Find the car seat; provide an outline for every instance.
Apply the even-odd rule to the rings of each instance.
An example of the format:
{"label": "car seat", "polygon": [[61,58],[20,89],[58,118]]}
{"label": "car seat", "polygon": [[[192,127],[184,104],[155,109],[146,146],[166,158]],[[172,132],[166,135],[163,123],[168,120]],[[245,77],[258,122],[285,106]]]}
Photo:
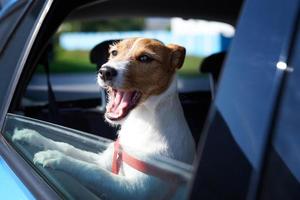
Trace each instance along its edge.
{"label": "car seat", "polygon": [[201,73],[208,73],[210,76],[210,83],[211,87],[212,97],[214,97],[217,83],[218,83],[219,76],[226,56],[226,52],[225,51],[221,52],[215,53],[205,58],[204,59],[201,64],[199,69]]}

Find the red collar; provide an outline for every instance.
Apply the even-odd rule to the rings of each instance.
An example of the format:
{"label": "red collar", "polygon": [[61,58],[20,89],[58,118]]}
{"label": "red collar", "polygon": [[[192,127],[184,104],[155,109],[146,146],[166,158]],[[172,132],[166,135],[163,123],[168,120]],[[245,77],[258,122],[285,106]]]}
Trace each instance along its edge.
{"label": "red collar", "polygon": [[182,178],[179,177],[177,173],[170,171],[140,160],[132,156],[125,151],[123,151],[118,138],[114,143],[114,151],[112,163],[112,173],[117,174],[119,174],[119,172],[122,162],[124,162],[128,165],[143,173],[157,177],[166,180],[170,181],[183,182]]}
{"label": "red collar", "polygon": [[112,162],[112,173],[117,174],[119,174],[119,172],[122,162],[124,162],[133,168],[143,173],[154,176],[169,182],[170,183],[170,187],[169,188],[166,192],[164,199],[168,200],[172,198],[176,191],[178,186],[186,181],[180,176],[176,173],[145,162],[137,159],[129,154],[125,151],[123,151],[118,138],[114,143],[114,152]]}

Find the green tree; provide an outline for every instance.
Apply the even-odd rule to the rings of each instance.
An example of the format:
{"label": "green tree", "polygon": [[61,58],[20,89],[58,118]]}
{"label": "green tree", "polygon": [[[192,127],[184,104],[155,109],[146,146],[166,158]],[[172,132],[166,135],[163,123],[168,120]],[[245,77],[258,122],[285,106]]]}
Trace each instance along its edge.
{"label": "green tree", "polygon": [[116,18],[112,19],[103,19],[95,21],[91,21],[83,22],[79,21],[69,22],[65,22],[62,26],[60,30],[62,32],[95,32],[116,31],[134,31],[143,30],[145,22],[146,21],[142,18],[126,18],[118,19],[120,18]]}

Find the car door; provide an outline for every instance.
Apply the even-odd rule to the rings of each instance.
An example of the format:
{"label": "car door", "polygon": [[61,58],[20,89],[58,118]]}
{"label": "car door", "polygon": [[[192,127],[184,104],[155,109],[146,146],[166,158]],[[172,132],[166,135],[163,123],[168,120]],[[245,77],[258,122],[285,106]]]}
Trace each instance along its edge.
{"label": "car door", "polygon": [[245,3],[237,28],[236,34],[226,61],[215,101],[210,113],[207,126],[198,152],[198,170],[192,195],[193,199],[256,199],[258,187],[268,141],[274,124],[280,91],[284,76],[287,72],[285,68],[289,60],[290,48],[296,24],[297,14],[299,10],[299,1],[295,0],[283,1],[278,0],[268,1],[252,0]]}
{"label": "car door", "polygon": [[257,197],[266,200],[270,199],[274,200],[285,199],[295,200],[300,198],[299,153],[300,141],[299,134],[300,126],[299,122],[300,96],[299,82],[300,72],[300,56],[299,58],[300,48],[299,15],[297,16],[295,35],[292,39],[292,45],[290,49],[290,56],[287,63],[287,66],[281,87],[280,98],[277,104],[276,115],[274,119],[270,139],[267,148],[267,154],[265,159]]}

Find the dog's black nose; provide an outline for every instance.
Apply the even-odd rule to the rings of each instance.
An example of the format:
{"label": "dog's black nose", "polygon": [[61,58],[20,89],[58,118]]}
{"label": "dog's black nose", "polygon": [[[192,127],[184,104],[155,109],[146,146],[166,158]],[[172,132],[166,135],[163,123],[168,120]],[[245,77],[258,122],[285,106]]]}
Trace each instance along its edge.
{"label": "dog's black nose", "polygon": [[108,81],[113,79],[116,75],[117,77],[117,72],[114,68],[106,66],[104,66],[99,69],[100,78],[104,80],[104,81]]}

